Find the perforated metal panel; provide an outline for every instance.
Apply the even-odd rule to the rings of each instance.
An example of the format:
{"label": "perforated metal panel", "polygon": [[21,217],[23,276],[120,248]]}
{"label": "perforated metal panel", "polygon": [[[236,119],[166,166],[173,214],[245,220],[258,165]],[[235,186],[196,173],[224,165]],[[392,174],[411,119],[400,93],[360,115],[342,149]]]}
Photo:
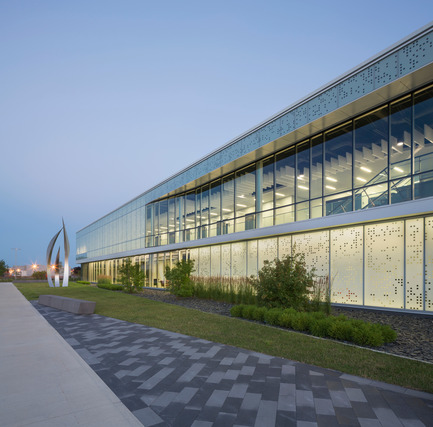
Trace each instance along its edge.
{"label": "perforated metal panel", "polygon": [[195,267],[198,271],[199,276],[204,277],[209,277],[210,275],[210,269],[211,265],[210,260],[210,256],[211,248],[209,247],[201,247],[203,248],[199,248],[199,265]]}
{"label": "perforated metal panel", "polygon": [[211,277],[220,277],[221,275],[221,245],[211,246]]}
{"label": "perforated metal panel", "polygon": [[286,256],[290,256],[292,251],[292,240],[291,236],[282,236],[278,238],[278,259],[282,259]]}
{"label": "perforated metal panel", "polygon": [[247,263],[246,242],[238,242],[231,245],[232,257],[232,277],[234,278],[245,277],[247,272],[246,269]]}
{"label": "perforated metal panel", "polygon": [[406,46],[399,52],[399,77],[403,76],[429,63],[433,60],[433,35],[428,34]]}
{"label": "perforated metal panel", "polygon": [[331,302],[338,303],[362,305],[363,301],[363,226],[339,229],[335,230],[331,230],[331,272],[330,276],[331,290]]}
{"label": "perforated metal panel", "polygon": [[417,219],[407,220],[405,224],[406,244],[406,309],[421,310],[423,309],[423,267],[424,244],[423,240],[424,232],[424,219],[422,218]]}
{"label": "perforated metal panel", "polygon": [[221,276],[225,278],[230,278],[231,274],[231,245],[229,244],[224,244],[226,245],[221,245]]}
{"label": "perforated metal panel", "polygon": [[258,244],[257,240],[252,240],[247,242],[247,275],[248,277],[252,275],[256,277],[258,270],[257,265],[258,261],[258,257],[257,253],[258,249]]}
{"label": "perforated metal panel", "polygon": [[265,260],[272,262],[277,257],[278,251],[278,243],[277,238],[270,238],[268,239],[262,239],[258,241],[258,265],[260,270],[263,266]]}
{"label": "perforated metal panel", "polygon": [[298,234],[293,236],[293,246],[292,251],[295,253],[300,253],[305,255],[305,261],[308,268],[315,268],[317,276],[329,276],[329,231],[320,231],[315,233]]}
{"label": "perforated metal panel", "polygon": [[425,311],[433,311],[433,217],[426,217],[425,220]]}
{"label": "perforated metal panel", "polygon": [[365,297],[364,304],[370,306],[400,308],[404,308],[404,221],[396,221],[365,226]]}

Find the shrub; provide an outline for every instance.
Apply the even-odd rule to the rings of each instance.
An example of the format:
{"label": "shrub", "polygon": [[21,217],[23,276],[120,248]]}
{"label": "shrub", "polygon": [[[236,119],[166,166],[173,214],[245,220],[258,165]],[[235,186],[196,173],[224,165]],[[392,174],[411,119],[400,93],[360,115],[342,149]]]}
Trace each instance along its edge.
{"label": "shrub", "polygon": [[47,279],[47,275],[46,271],[34,271],[32,275],[33,278],[37,280],[43,280]]}
{"label": "shrub", "polygon": [[380,325],[383,338],[385,343],[395,342],[393,341],[395,341],[397,337],[397,333],[388,325]]}
{"label": "shrub", "polygon": [[129,293],[137,292],[143,288],[145,275],[141,269],[139,264],[132,264],[131,259],[127,258],[123,263],[123,265],[118,268],[119,278],[124,290]]}
{"label": "shrub", "polygon": [[252,279],[252,283],[257,292],[258,303],[269,308],[278,307],[285,308],[292,307],[298,310],[304,310],[308,304],[309,289],[313,287],[314,271],[307,272],[304,255],[298,254],[291,256],[286,256],[282,260],[276,259],[273,262],[265,261],[263,268],[259,271],[257,279]]}
{"label": "shrub", "polygon": [[194,260],[183,260],[177,262],[173,268],[167,266],[165,272],[165,276],[168,281],[170,293],[180,297],[191,297],[193,294],[193,286],[191,278],[190,279],[191,274],[194,270]]}
{"label": "shrub", "polygon": [[242,312],[242,317],[246,319],[253,320],[254,320],[254,312],[256,308],[256,306],[252,305],[245,305]]}
{"label": "shrub", "polygon": [[330,335],[330,329],[333,323],[332,319],[328,317],[326,317],[322,319],[317,319],[313,318],[313,320],[310,324],[310,331],[314,336],[323,337],[329,337]]}
{"label": "shrub", "polygon": [[243,310],[245,306],[241,304],[240,305],[236,305],[232,307],[230,311],[230,315],[233,317],[243,317]]}
{"label": "shrub", "polygon": [[288,328],[292,328],[294,318],[297,314],[296,310],[292,309],[294,308],[284,309],[279,319],[280,322],[280,326]]}
{"label": "shrub", "polygon": [[264,316],[264,320],[267,324],[277,326],[281,325],[280,324],[280,317],[283,313],[283,309],[279,308],[274,308],[267,310]]}
{"label": "shrub", "polygon": [[98,285],[103,284],[108,284],[108,285],[112,284],[112,281],[111,276],[105,275],[99,275],[97,278],[97,283]]}
{"label": "shrub", "polygon": [[104,283],[98,283],[97,286],[98,288],[115,291],[123,290],[123,285],[118,284]]}
{"label": "shrub", "polygon": [[256,321],[264,322],[265,316],[267,312],[267,310],[265,307],[261,307],[253,306],[255,307],[252,313],[252,319]]}
{"label": "shrub", "polygon": [[351,323],[343,319],[334,318],[330,327],[328,331],[330,337],[338,340],[347,341],[352,341],[352,337],[354,328]]}
{"label": "shrub", "polygon": [[295,316],[293,316],[292,323],[292,327],[293,329],[301,332],[306,331],[304,332],[309,331],[309,330],[311,319],[308,313],[304,312],[297,312]]}

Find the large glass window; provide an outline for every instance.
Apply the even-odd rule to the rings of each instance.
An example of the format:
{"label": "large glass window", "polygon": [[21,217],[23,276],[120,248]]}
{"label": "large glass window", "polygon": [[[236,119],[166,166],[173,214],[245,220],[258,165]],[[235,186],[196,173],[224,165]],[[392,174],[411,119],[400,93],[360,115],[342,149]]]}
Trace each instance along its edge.
{"label": "large glass window", "polygon": [[289,149],[277,154],[276,157],[275,180],[275,206],[279,207],[293,204],[295,200],[295,149],[293,147]]}
{"label": "large glass window", "polygon": [[310,145],[309,141],[297,145],[296,150],[296,203],[300,202],[305,201],[310,199],[309,188],[310,164]]}
{"label": "large glass window", "polygon": [[390,178],[392,179],[407,176],[411,174],[411,168],[412,138],[411,132],[412,126],[412,97],[410,96],[402,100],[391,104],[391,108],[390,123],[391,127],[390,140],[390,149],[389,153],[390,157]]}
{"label": "large glass window", "polygon": [[414,99],[414,161],[415,173],[424,172],[431,170],[433,170],[433,87],[431,87],[415,94]]}
{"label": "large glass window", "polygon": [[234,232],[234,184],[235,182],[233,174],[223,178],[222,189],[222,207],[221,212],[223,220],[223,233],[226,234]]}
{"label": "large glass window", "polygon": [[215,236],[221,234],[221,180],[217,180],[211,184],[210,201],[210,236]]}
{"label": "large glass window", "polygon": [[256,165],[254,164],[237,172],[235,176],[235,210],[237,219],[236,220],[236,232],[255,228],[256,194]]}
{"label": "large glass window", "polygon": [[274,190],[274,157],[272,157],[259,162],[258,161],[257,174],[257,181],[256,186],[258,190],[257,193],[257,208],[261,213],[258,214],[256,227],[260,227],[273,226]]}
{"label": "large glass window", "polygon": [[187,241],[195,239],[195,229],[196,225],[195,220],[196,215],[195,200],[195,192],[188,192],[185,197],[185,240]]}
{"label": "large glass window", "polygon": [[201,238],[209,237],[209,185],[207,184],[201,187],[201,211],[200,215],[201,223],[201,233],[200,231]]}
{"label": "large glass window", "polygon": [[161,238],[159,244],[163,245],[167,244],[168,222],[168,200],[166,199],[159,202],[159,231]]}
{"label": "large glass window", "polygon": [[324,176],[324,194],[327,195],[349,190],[352,188],[352,121],[337,128],[325,133],[325,153]]}
{"label": "large glass window", "polygon": [[312,199],[322,196],[322,188],[323,166],[323,133],[311,139],[312,140],[311,157],[311,176],[310,174],[311,187],[310,194]]}
{"label": "large glass window", "polygon": [[360,187],[386,181],[388,178],[388,106],[367,114],[356,120],[355,121],[355,140],[354,163],[354,187]]}

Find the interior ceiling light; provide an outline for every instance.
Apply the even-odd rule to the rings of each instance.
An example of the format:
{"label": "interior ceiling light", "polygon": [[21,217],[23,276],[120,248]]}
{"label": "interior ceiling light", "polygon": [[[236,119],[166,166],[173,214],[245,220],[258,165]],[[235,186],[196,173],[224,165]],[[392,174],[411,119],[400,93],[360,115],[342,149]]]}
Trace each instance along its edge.
{"label": "interior ceiling light", "polygon": [[355,178],[359,181],[363,182],[367,182],[367,180],[361,177],[359,177]]}
{"label": "interior ceiling light", "polygon": [[397,146],[401,146],[405,143],[402,142],[399,142],[398,141]]}
{"label": "interior ceiling light", "polygon": [[298,184],[298,188],[305,190],[309,190],[309,188],[305,186],[299,185]]}
{"label": "interior ceiling light", "polygon": [[278,196],[283,197],[285,197],[285,195],[281,193],[276,192],[275,194]]}
{"label": "interior ceiling light", "polygon": [[243,195],[240,195],[236,197],[240,198],[245,198],[245,196]]}
{"label": "interior ceiling light", "polygon": [[325,187],[332,190],[336,190],[336,188],[329,185],[326,185]]}
{"label": "interior ceiling light", "polygon": [[395,170],[400,173],[403,173],[404,171],[404,170],[398,167],[394,167],[394,171]]}
{"label": "interior ceiling light", "polygon": [[371,173],[372,171],[370,169],[363,166],[361,166],[360,169],[368,173]]}
{"label": "interior ceiling light", "polygon": [[214,216],[218,216],[218,214],[213,212],[211,212],[210,215]]}
{"label": "interior ceiling light", "polygon": [[299,174],[298,179],[303,180],[304,179],[304,175],[302,175],[304,174],[300,175]]}
{"label": "interior ceiling light", "polygon": [[236,204],[236,206],[245,208],[248,206],[241,204]]}
{"label": "interior ceiling light", "polygon": [[337,179],[330,177],[326,177],[326,179],[332,182],[337,182]]}
{"label": "interior ceiling light", "polygon": [[226,212],[231,212],[231,210],[226,208],[221,209]]}

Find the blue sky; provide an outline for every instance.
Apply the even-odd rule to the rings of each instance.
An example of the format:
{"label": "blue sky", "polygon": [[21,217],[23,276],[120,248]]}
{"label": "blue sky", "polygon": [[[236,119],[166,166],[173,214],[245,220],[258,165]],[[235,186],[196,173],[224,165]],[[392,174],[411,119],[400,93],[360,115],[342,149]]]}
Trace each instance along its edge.
{"label": "blue sky", "polygon": [[221,0],[217,2],[168,0],[86,1],[4,1],[0,2],[0,195],[0,257],[10,265],[15,264],[15,247],[19,247],[17,264],[43,263],[49,239],[60,229],[63,215],[70,238],[72,255],[71,265],[75,265],[75,232],[213,150],[431,21],[433,17],[433,2],[420,0],[406,1],[393,0],[353,2],[343,1]]}

